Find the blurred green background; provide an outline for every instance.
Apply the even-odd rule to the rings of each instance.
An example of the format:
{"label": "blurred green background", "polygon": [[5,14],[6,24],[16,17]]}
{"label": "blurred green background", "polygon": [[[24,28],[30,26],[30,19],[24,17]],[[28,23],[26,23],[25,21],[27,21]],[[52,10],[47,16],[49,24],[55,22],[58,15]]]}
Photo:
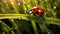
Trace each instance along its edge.
{"label": "blurred green background", "polygon": [[[0,34],[60,34],[60,0],[0,0]],[[41,6],[45,11],[45,15],[43,17],[39,16],[34,16],[33,14],[31,15],[26,14],[26,11],[32,8],[33,7],[35,6]]]}

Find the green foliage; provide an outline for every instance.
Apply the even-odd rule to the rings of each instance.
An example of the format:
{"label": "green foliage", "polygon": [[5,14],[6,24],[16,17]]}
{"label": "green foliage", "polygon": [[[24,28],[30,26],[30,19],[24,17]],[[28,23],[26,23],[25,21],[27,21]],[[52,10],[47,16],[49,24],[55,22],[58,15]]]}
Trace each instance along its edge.
{"label": "green foliage", "polygon": [[[0,0],[0,30],[3,30],[1,31],[7,34],[26,34],[24,33],[29,34],[41,34],[39,33],[44,34],[56,34],[54,32],[49,29],[50,28],[46,26],[52,24],[54,25],[58,25],[60,28],[60,19],[57,18],[60,18],[60,6],[59,8],[60,4],[60,1],[59,3],[60,0],[4,0]],[[26,14],[26,12],[27,10],[32,8],[33,7],[35,6],[41,6],[45,11],[45,15],[42,17],[37,15],[37,16],[32,15],[34,14],[30,15]]]}

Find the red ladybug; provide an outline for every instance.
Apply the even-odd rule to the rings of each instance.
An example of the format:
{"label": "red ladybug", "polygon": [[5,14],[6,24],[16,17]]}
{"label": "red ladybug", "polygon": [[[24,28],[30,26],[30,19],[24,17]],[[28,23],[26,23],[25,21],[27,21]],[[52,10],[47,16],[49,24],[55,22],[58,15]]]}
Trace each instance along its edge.
{"label": "red ladybug", "polygon": [[45,11],[40,7],[38,5],[37,7],[33,7],[33,8],[27,11],[27,14],[32,14],[42,16],[44,16]]}

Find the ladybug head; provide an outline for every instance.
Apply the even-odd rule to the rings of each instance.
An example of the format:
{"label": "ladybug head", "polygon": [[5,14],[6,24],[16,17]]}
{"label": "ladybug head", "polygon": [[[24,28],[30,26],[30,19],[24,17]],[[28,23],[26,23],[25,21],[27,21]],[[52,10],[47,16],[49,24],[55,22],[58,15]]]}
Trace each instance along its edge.
{"label": "ladybug head", "polygon": [[29,11],[28,9],[26,13],[28,14],[32,14],[33,10],[31,8]]}

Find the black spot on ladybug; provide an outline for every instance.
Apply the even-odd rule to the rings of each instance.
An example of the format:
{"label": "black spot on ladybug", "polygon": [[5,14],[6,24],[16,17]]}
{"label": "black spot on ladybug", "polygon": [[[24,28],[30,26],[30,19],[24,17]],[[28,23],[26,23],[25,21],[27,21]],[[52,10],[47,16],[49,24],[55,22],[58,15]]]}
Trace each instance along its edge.
{"label": "black spot on ladybug", "polygon": [[43,9],[42,8],[42,10],[43,10]]}
{"label": "black spot on ladybug", "polygon": [[36,14],[39,14],[38,10]]}

